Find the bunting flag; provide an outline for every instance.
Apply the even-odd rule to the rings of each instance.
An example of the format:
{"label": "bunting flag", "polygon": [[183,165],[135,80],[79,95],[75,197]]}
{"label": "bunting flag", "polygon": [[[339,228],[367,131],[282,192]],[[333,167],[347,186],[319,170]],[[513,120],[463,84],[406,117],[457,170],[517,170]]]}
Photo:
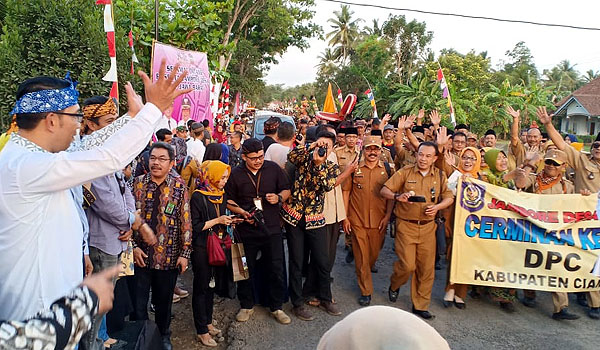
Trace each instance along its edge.
{"label": "bunting flag", "polygon": [[95,5],[104,5],[104,31],[106,32],[108,49],[110,60],[110,69],[102,79],[103,81],[113,82],[109,96],[118,100],[118,84],[117,69],[116,52],[115,33],[112,8],[112,0],[97,0]]}
{"label": "bunting flag", "polygon": [[451,121],[453,125],[456,125],[456,122],[454,110],[452,103],[450,94],[441,66],[440,67],[437,72],[437,80],[440,84],[440,88],[442,91],[442,97],[446,99],[447,99],[447,106],[449,107],[450,111]]}
{"label": "bunting flag", "polygon": [[329,83],[326,97],[323,108],[323,112],[332,113],[337,113],[337,109],[334,100],[331,83]]}
{"label": "bunting flag", "polygon": [[134,47],[133,36],[132,31],[130,30],[128,35],[129,37],[129,41],[128,43],[130,48],[132,52],[131,67],[130,72],[133,76],[134,72],[134,63],[139,63],[139,62],[135,53]]}
{"label": "bunting flag", "polygon": [[340,104],[343,104],[343,97],[341,89],[338,88],[337,93],[337,98]]}
{"label": "bunting flag", "polygon": [[373,118],[378,118],[374,95],[370,88],[364,93],[367,95],[371,105],[373,108]]}

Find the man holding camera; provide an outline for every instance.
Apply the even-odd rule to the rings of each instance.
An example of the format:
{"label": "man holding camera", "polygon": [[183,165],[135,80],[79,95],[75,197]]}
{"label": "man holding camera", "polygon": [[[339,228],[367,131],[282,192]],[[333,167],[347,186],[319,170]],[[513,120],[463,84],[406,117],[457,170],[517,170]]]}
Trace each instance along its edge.
{"label": "man holding camera", "polygon": [[228,207],[233,213],[245,217],[246,221],[237,226],[237,230],[243,243],[250,275],[250,280],[238,281],[238,298],[240,302],[241,308],[236,317],[237,322],[245,322],[253,315],[254,299],[252,281],[256,277],[257,257],[260,252],[260,258],[267,261],[270,285],[269,290],[269,299],[271,315],[281,324],[289,324],[292,320],[282,311],[282,306],[284,294],[284,257],[281,227],[279,217],[279,205],[290,196],[289,182],[281,167],[270,161],[265,161],[264,156],[263,144],[257,138],[250,138],[242,144],[242,154],[243,164],[233,169],[225,188],[228,199]]}
{"label": "man holding camera", "polygon": [[340,173],[339,166],[327,160],[327,156],[332,150],[336,137],[330,132],[324,131],[317,134],[317,140],[308,147],[299,146],[288,153],[288,161],[296,167],[296,174],[292,188],[292,194],[288,202],[283,203],[281,213],[283,220],[289,224],[287,228],[289,259],[289,291],[294,314],[302,320],[309,321],[315,319],[304,305],[305,301],[302,295],[302,271],[305,244],[310,248],[310,260],[315,266],[317,275],[316,296],[319,300],[320,307],[330,314],[337,316],[342,314],[332,302],[328,246],[325,226],[326,222],[323,212],[325,194],[334,188]]}

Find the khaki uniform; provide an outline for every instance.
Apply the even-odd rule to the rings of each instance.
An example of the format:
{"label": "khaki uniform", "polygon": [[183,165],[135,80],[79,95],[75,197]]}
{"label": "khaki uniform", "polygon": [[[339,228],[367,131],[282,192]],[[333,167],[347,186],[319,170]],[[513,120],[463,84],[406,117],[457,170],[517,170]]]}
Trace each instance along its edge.
{"label": "khaki uniform", "polygon": [[348,181],[344,186],[344,191],[349,191],[350,195],[348,213],[348,219],[352,228],[352,248],[354,253],[356,273],[361,294],[365,296],[373,294],[373,289],[371,269],[375,264],[384,239],[385,231],[381,232],[378,227],[387,210],[387,200],[380,195],[380,190],[388,179],[388,175],[383,162],[379,161],[377,165],[371,170],[363,161],[353,175],[352,181]]}
{"label": "khaki uniform", "polygon": [[392,158],[391,153],[387,148],[383,147],[380,149],[382,149],[380,159],[381,161],[386,162],[391,166],[389,167],[395,168],[394,160]]}
{"label": "khaki uniform", "polygon": [[[581,153],[571,146],[567,145],[563,151],[567,157],[567,162],[575,171],[575,182],[574,180],[575,192],[577,193],[584,189],[589,189],[592,193],[596,193],[600,191],[600,164],[591,160],[591,156]],[[600,291],[588,292],[588,303],[590,307],[600,307]]]}
{"label": "khaki uniform", "polygon": [[[359,154],[359,150],[357,145],[353,150],[346,146],[340,147],[334,150],[337,157],[338,163],[340,168],[340,172],[343,172],[348,164],[352,163],[356,159],[358,158]],[[351,238],[347,233],[344,237],[345,241],[345,246],[350,248],[351,244]],[[342,186],[349,181],[348,178],[345,182],[341,184]]]}
{"label": "khaki uniform", "polygon": [[[340,232],[339,229],[339,223],[346,219],[346,210],[344,204],[342,189],[340,184],[333,189],[325,194],[325,198],[323,214],[325,218],[327,235],[330,269],[332,269],[335,261],[337,244]],[[339,164],[335,153],[331,152],[327,159],[335,164]]]}
{"label": "khaki uniform", "polygon": [[403,147],[402,146],[401,152],[397,152],[395,159],[394,158],[395,169],[401,169],[409,165],[414,165],[416,162],[416,157],[414,152],[410,151]]}
{"label": "khaki uniform", "polygon": [[[509,163],[509,170],[513,170],[523,164],[526,158],[526,152],[528,152],[530,148],[528,144],[524,144],[519,140],[516,146],[509,145],[508,147],[509,151],[507,156]],[[540,142],[540,146],[538,148],[538,152],[540,161],[536,164],[537,168],[535,172],[540,173],[544,166],[545,146],[544,148]]]}
{"label": "khaki uniform", "polygon": [[[536,175],[531,174],[527,178],[526,184],[524,188],[526,188],[528,192],[542,194],[571,194],[575,193],[573,184],[567,180],[560,181],[550,188],[541,191],[536,180]],[[563,309],[568,307],[568,294],[565,292],[551,292],[554,309],[553,313],[558,313]],[[524,290],[525,297],[532,298],[536,297],[536,290]]]}
{"label": "khaki uniform", "polygon": [[394,269],[391,279],[391,287],[394,291],[407,282],[414,272],[411,284],[411,299],[415,309],[424,311],[428,309],[430,302],[435,273],[436,238],[435,233],[436,227],[435,218],[425,214],[426,207],[438,203],[439,199],[453,198],[452,192],[448,189],[446,175],[438,169],[432,166],[429,171],[424,177],[415,164],[397,171],[384,185],[394,193],[402,193],[414,191],[416,195],[425,197],[426,203],[412,203],[396,202],[395,207],[395,214],[397,218],[395,244],[395,249],[398,259],[394,265]]}

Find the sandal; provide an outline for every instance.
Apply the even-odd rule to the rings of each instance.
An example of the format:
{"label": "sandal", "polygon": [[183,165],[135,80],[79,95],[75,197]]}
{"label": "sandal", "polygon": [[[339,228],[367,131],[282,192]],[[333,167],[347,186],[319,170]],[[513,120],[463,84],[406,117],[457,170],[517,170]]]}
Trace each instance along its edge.
{"label": "sandal", "polygon": [[[216,341],[209,335],[209,339],[205,341],[202,337],[202,335],[197,334],[197,340],[202,343],[202,345],[209,347],[217,347],[218,345]],[[209,334],[207,333],[206,333],[204,334]]]}
{"label": "sandal", "polygon": [[313,298],[309,300],[306,303],[311,306],[315,307],[319,307],[320,306],[320,302],[317,298]]}
{"label": "sandal", "polygon": [[208,333],[212,336],[221,337],[222,333],[222,331],[221,330],[214,327],[211,330],[209,327]]}

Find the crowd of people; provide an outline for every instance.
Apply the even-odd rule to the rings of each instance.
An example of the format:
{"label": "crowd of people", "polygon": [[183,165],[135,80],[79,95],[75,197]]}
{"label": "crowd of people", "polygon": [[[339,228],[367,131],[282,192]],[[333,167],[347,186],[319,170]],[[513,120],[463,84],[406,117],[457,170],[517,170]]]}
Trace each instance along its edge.
{"label": "crowd of people", "polygon": [[[580,193],[585,196],[600,191],[600,134],[587,154],[572,146],[576,138],[558,133],[544,107],[537,112],[547,134],[534,125],[520,132],[520,111],[506,108],[513,119],[508,150],[498,147],[494,129],[478,136],[462,123],[451,130],[442,126],[438,111],[402,117],[392,124],[390,115],[371,120],[348,120],[334,124],[298,115],[295,124],[271,116],[264,124],[264,139],[251,138],[241,117],[229,124],[204,121],[175,122],[170,115],[174,98],[188,91],[175,90],[185,75],[176,80],[161,73],[153,84],[143,72],[146,103],[127,85],[129,110],[121,117],[114,99],[102,96],[89,97],[79,105],[76,84],[67,79],[40,77],[27,80],[18,88],[10,139],[0,153],[0,260],[0,319],[5,319],[0,334],[0,348],[36,348],[101,349],[117,342],[107,334],[123,327],[124,320],[147,320],[152,312],[164,349],[170,349],[172,304],[191,295],[194,325],[199,343],[212,348],[225,338],[213,321],[214,295],[240,300],[236,322],[249,322],[258,304],[267,307],[275,321],[285,325],[293,321],[282,307],[289,297],[292,314],[301,321],[312,321],[318,308],[333,316],[342,315],[332,293],[332,276],[339,237],[345,236],[346,261],[355,263],[359,305],[369,307],[373,293],[373,274],[386,234],[392,235],[397,256],[389,282],[388,298],[396,303],[400,288],[411,279],[412,313],[426,320],[434,317],[429,311],[434,278],[443,256],[451,257],[456,187],[459,179],[469,177],[512,190],[543,194]],[[447,277],[443,306],[465,309],[468,292],[472,298],[488,297],[507,312],[515,312],[517,290],[452,284]],[[589,318],[600,319],[600,291],[577,294],[577,302],[588,307]],[[552,293],[555,319],[575,319],[579,316],[568,311],[568,293]],[[194,271],[191,294],[178,278],[190,268]],[[527,307],[536,307],[535,291],[525,290],[520,300]],[[22,327],[34,327],[39,331],[23,341]],[[445,241],[446,251],[440,250],[439,240]]]}

